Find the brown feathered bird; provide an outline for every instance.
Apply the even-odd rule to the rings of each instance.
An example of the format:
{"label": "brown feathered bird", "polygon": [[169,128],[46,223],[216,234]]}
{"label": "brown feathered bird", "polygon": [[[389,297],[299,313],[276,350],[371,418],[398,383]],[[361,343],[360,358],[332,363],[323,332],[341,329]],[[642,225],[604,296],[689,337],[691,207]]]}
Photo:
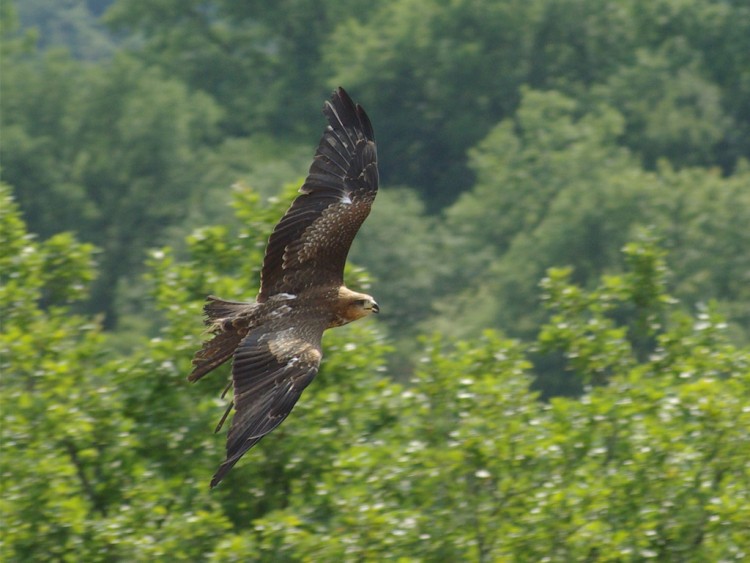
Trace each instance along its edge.
{"label": "brown feathered bird", "polygon": [[209,330],[214,334],[195,355],[189,381],[196,381],[232,358],[232,377],[233,399],[216,428],[218,433],[233,406],[235,411],[227,437],[226,458],[211,480],[211,488],[217,485],[244,454],[287,417],[303,391],[315,377],[322,357],[321,340],[324,331],[380,311],[372,296],[348,290],[343,283],[344,266],[351,243],[370,210],[378,188],[376,148],[371,124],[364,110],[353,102],[343,88],[338,88],[323,109],[328,122],[307,177],[297,197],[270,236],[262,268],[260,290],[255,302],[233,302],[209,296],[204,309]]}

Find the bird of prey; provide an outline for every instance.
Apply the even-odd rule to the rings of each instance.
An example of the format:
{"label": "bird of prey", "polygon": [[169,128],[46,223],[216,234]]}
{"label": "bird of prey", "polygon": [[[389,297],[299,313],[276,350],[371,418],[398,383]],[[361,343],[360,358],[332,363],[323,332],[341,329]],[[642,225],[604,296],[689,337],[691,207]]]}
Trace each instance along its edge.
{"label": "bird of prey", "polygon": [[260,290],[255,302],[235,302],[209,296],[204,307],[206,325],[213,335],[195,355],[189,381],[196,381],[232,358],[232,379],[226,390],[233,389],[233,398],[216,429],[218,433],[233,406],[235,411],[227,436],[226,458],[212,478],[211,487],[216,486],[244,454],[287,417],[303,391],[315,377],[322,359],[321,340],[325,329],[341,326],[380,310],[371,295],[356,292],[345,287],[343,277],[344,266],[351,243],[370,210],[378,188],[377,158],[372,126],[363,108],[354,104],[344,89],[338,88],[322,108],[329,124],[323,134],[307,177],[298,196],[274,229],[267,244],[261,274]]}

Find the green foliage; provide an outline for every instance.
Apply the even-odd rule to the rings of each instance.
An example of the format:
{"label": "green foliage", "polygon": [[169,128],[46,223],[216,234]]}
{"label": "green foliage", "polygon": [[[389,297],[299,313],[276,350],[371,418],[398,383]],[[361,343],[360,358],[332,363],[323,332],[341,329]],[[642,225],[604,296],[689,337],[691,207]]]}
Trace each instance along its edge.
{"label": "green foliage", "polygon": [[713,163],[732,170],[739,157],[748,153],[748,65],[737,56],[747,51],[750,26],[750,9],[743,3],[659,0],[619,0],[613,3],[590,0],[481,1],[395,0],[381,3],[369,18],[344,21],[322,51],[334,74],[329,84],[345,84],[364,92],[378,92],[365,102],[377,118],[379,136],[389,141],[383,145],[384,177],[418,188],[431,212],[443,208],[472,185],[472,177],[466,166],[465,153],[489,133],[494,124],[515,114],[524,88],[556,90],[576,99],[588,100],[593,92],[607,92],[599,98],[632,120],[622,141],[651,164],[666,156],[677,166]]}
{"label": "green foliage", "polygon": [[[534,334],[543,318],[537,304],[536,284],[547,268],[573,266],[576,282],[591,286],[602,273],[620,271],[625,266],[618,251],[642,227],[650,226],[670,251],[669,263],[675,274],[677,295],[689,305],[715,298],[735,323],[747,328],[747,253],[739,249],[750,243],[743,225],[750,220],[747,186],[750,178],[742,162],[734,176],[722,177],[718,171],[698,168],[676,171],[664,161],[656,172],[645,171],[629,152],[616,144],[624,123],[621,115],[608,107],[585,108],[559,93],[526,91],[516,119],[499,124],[471,154],[472,164],[477,173],[477,185],[445,212],[456,266],[454,277],[446,279],[453,291],[460,290],[459,297],[441,303],[437,326],[447,334],[475,334],[488,326],[499,326],[513,334],[529,337]],[[478,311],[471,306],[478,294],[485,305]]]}
{"label": "green foliage", "polygon": [[[92,246],[78,243],[68,235],[58,235],[40,244],[28,235],[7,189],[3,187],[1,221],[3,282],[1,296],[3,325],[0,340],[3,378],[0,411],[3,415],[3,452],[0,463],[3,480],[3,556],[9,560],[49,559],[102,561],[151,559],[168,555],[173,559],[194,560],[205,548],[205,540],[227,528],[227,521],[209,511],[216,504],[200,486],[190,493],[188,473],[177,479],[158,473],[167,460],[153,457],[154,452],[164,453],[167,436],[162,433],[148,455],[142,455],[149,435],[136,414],[134,379],[159,377],[143,357],[114,359],[106,356],[106,340],[96,320],[74,314],[69,303],[81,297],[92,277]],[[145,385],[136,392],[147,393]]]}
{"label": "green foliage", "polygon": [[[560,313],[539,344],[566,348],[577,372],[589,382],[600,377],[602,364],[610,368],[610,377],[578,399],[554,399],[548,406],[527,391],[529,363],[521,346],[490,333],[472,342],[450,346],[437,337],[423,341],[424,352],[412,381],[394,397],[400,417],[393,426],[342,453],[318,493],[336,495],[332,522],[322,525],[306,498],[291,497],[291,505],[256,522],[257,543],[247,544],[234,537],[225,546],[284,559],[377,559],[383,556],[437,560],[584,560],[618,560],[623,558],[671,560],[739,559],[749,547],[740,530],[748,512],[747,466],[741,453],[748,445],[746,401],[750,387],[750,355],[727,344],[719,318],[701,315],[686,327],[683,316],[663,327],[654,320],[674,304],[664,292],[663,254],[650,242],[629,245],[625,251],[632,270],[623,278],[602,280],[602,288],[590,294],[566,282],[562,274],[553,272],[547,284],[551,305]],[[659,336],[652,355],[643,362],[622,347],[627,328],[616,322],[601,326],[614,306],[637,309]],[[579,360],[592,339],[599,352]],[[677,340],[696,346],[692,351],[674,349]]]}
{"label": "green foliage", "polygon": [[111,56],[116,47],[114,42],[101,23],[97,21],[97,17],[112,0],[61,0],[53,2],[46,0],[26,0],[16,3],[22,26],[36,30],[38,45],[43,48],[66,46],[77,59],[97,60]]}
{"label": "green foliage", "polygon": [[6,64],[9,56],[28,52],[32,50],[36,35],[32,30],[20,31],[18,17],[14,6],[9,2],[4,2],[0,7],[0,47],[4,56],[0,60],[4,72],[6,69]]}
{"label": "green foliage", "polygon": [[377,300],[384,314],[380,316],[394,337],[403,336],[410,344],[409,351],[413,352],[414,345],[409,329],[432,314],[432,302],[435,298],[434,280],[438,277],[448,275],[452,270],[452,264],[442,262],[442,235],[434,218],[426,215],[423,204],[412,190],[388,188],[381,191],[371,213],[354,242],[350,256],[351,261],[356,264],[366,264],[377,286]]}
{"label": "green foliage", "polygon": [[104,18],[120,34],[137,37],[135,53],[197,90],[209,93],[225,110],[222,128],[226,135],[246,135],[260,131],[286,138],[301,134],[312,141],[318,130],[310,127],[309,111],[331,87],[343,84],[360,93],[377,122],[385,179],[417,188],[431,213],[444,207],[470,187],[473,179],[464,156],[496,123],[517,111],[521,88],[554,89],[576,98],[594,97],[616,107],[629,121],[623,142],[651,165],[666,156],[677,165],[718,164],[730,171],[748,148],[746,63],[740,54],[746,52],[750,13],[744,5],[725,2],[621,0],[613,3],[588,0],[481,1],[393,0],[376,4],[353,0],[329,0],[312,4],[287,1],[274,3],[211,1],[172,2],[164,1],[115,2]]}
{"label": "green foliage", "polygon": [[324,59],[333,72],[327,84],[344,84],[363,93],[365,105],[377,119],[378,138],[385,141],[380,148],[384,178],[420,189],[429,212],[439,210],[471,185],[471,177],[465,168],[464,153],[486,133],[491,124],[511,112],[518,100],[518,89],[528,72],[528,53],[534,25],[535,2],[518,1],[498,2],[398,0],[381,4],[368,20],[347,19],[325,45]]}
{"label": "green foliage", "polygon": [[226,110],[223,126],[226,133],[244,135],[261,129],[279,136],[312,132],[308,126],[309,108],[319,106],[328,89],[323,79],[326,70],[321,64],[319,50],[333,32],[343,13],[367,13],[370,4],[361,0],[329,0],[313,3],[286,0],[270,3],[260,0],[239,3],[226,0],[211,1],[131,0],[115,2],[105,16],[105,21],[117,31],[144,37],[143,52],[148,59],[160,65],[170,76],[179,78],[194,89],[210,93]]}
{"label": "green foliage", "polygon": [[[232,222],[225,209],[227,187],[240,180],[267,196],[305,172],[321,121],[309,117],[332,86],[344,85],[366,106],[376,125],[384,188],[407,184],[419,197],[397,194],[402,204],[383,202],[395,224],[384,221],[362,234],[364,252],[354,251],[359,262],[389,287],[385,300],[417,295],[393,317],[389,330],[413,342],[417,326],[430,326],[458,336],[476,335],[489,325],[530,338],[543,320],[536,303],[536,283],[548,267],[573,265],[577,282],[590,283],[603,273],[622,268],[619,251],[637,224],[658,226],[678,279],[686,281],[675,292],[688,303],[714,297],[745,339],[750,321],[743,251],[744,232],[729,233],[746,222],[742,185],[748,181],[743,156],[750,154],[748,52],[750,9],[741,2],[707,2],[699,0],[580,0],[486,1],[392,0],[375,4],[356,0],[258,2],[143,0],[49,2],[34,0],[19,6],[25,31],[15,29],[12,7],[4,3],[2,136],[3,176],[13,186],[31,230],[46,238],[66,229],[101,247],[103,264],[88,310],[105,313],[106,327],[132,331],[147,324],[139,299],[144,290],[135,279],[148,247],[170,244],[180,255],[184,236],[200,225]],[[710,237],[698,221],[683,230],[677,216],[711,206]],[[103,31],[95,17],[108,8],[103,18],[115,37],[106,49],[96,47]],[[35,26],[39,49],[29,49],[28,26]],[[414,233],[403,244],[392,241],[402,227]],[[472,311],[468,299],[478,293],[486,306]],[[62,40],[75,59],[54,51]]]}
{"label": "green foliage", "polygon": [[47,237],[62,229],[75,230],[84,239],[102,246],[104,269],[92,292],[96,310],[105,312],[110,327],[114,320],[114,293],[119,279],[141,266],[146,247],[162,238],[165,225],[183,219],[198,185],[205,143],[211,139],[220,110],[204,95],[188,92],[181,83],[163,78],[158,71],[146,69],[131,59],[118,58],[106,69],[84,69],[66,57],[52,53],[40,60],[16,64],[5,80],[2,110],[3,123],[2,150],[5,158],[4,175],[17,189],[20,204],[35,232]]}
{"label": "green foliage", "polygon": [[[251,190],[237,188],[234,207],[243,226],[235,233],[224,227],[201,228],[186,240],[186,259],[177,259],[167,247],[152,254],[149,281],[163,330],[133,354],[111,357],[108,339],[94,320],[70,312],[92,276],[92,248],[64,234],[41,243],[29,236],[5,187],[0,225],[3,269],[2,394],[3,553],[8,559],[113,560],[378,560],[385,557],[429,560],[580,559],[740,560],[750,547],[744,529],[750,504],[746,455],[750,440],[747,400],[750,395],[750,351],[730,344],[722,317],[711,308],[689,317],[666,292],[665,256],[649,233],[625,247],[625,274],[604,277],[592,292],[572,283],[570,271],[552,270],[542,285],[552,316],[534,347],[563,355],[569,375],[593,384],[580,397],[541,402],[529,388],[534,372],[530,347],[488,330],[478,339],[452,344],[437,335],[423,338],[416,368],[409,381],[395,384],[385,373],[389,347],[373,323],[360,322],[326,334],[323,369],[286,423],[249,453],[219,488],[209,493],[206,480],[222,457],[222,437],[209,434],[224,407],[217,398],[224,384],[225,369],[193,386],[184,381],[192,353],[199,344],[200,303],[208,289],[227,297],[242,297],[256,280],[264,239],[292,195],[291,187],[283,198],[265,207]],[[351,270],[350,280],[364,286],[368,278]]]}
{"label": "green foliage", "polygon": [[[610,108],[601,107],[585,112],[572,100],[556,92],[527,91],[515,119],[499,124],[471,154],[472,164],[477,172],[477,185],[446,211],[446,225],[454,236],[455,254],[459,266],[453,288],[465,288],[458,300],[446,304],[445,318],[461,317],[464,334],[477,332],[486,326],[500,326],[516,334],[528,335],[536,329],[540,320],[536,303],[536,283],[549,266],[574,265],[578,281],[586,282],[619,261],[618,249],[627,241],[631,224],[642,218],[649,187],[647,175],[616,142],[623,125],[622,117]],[[475,316],[469,304],[478,291],[487,303]],[[480,240],[494,243],[476,245]]]}
{"label": "green foliage", "polygon": [[0,256],[3,280],[3,293],[0,299],[4,319],[31,320],[34,311],[28,308],[37,301],[43,301],[50,307],[63,307],[83,297],[87,287],[94,278],[92,255],[94,251],[93,245],[77,243],[69,233],[61,233],[40,244],[35,241],[33,236],[28,234],[19,213],[18,204],[13,200],[8,185],[0,184],[0,197],[2,201],[0,208],[0,232],[2,252]]}
{"label": "green foliage", "polygon": [[[750,367],[750,230],[750,105],[750,8],[742,1],[669,0],[389,1],[258,2],[145,0],[31,1],[18,3],[20,30],[11,3],[2,3],[2,175],[17,193],[0,186],[0,345],[2,436],[2,555],[9,560],[117,561],[382,560],[732,561],[747,558]],[[286,422],[243,459],[220,487],[209,493],[207,480],[223,457],[224,437],[210,434],[223,411],[227,366],[194,386],[184,380],[201,339],[201,305],[206,294],[253,299],[267,236],[296,193],[323,120],[310,117],[333,86],[344,85],[373,117],[379,143],[383,190],[353,249],[348,284],[376,294],[385,314],[326,334],[323,369]],[[233,184],[234,218],[226,209]]]}
{"label": "green foliage", "polygon": [[728,318],[739,325],[747,336],[750,325],[750,258],[745,250],[750,242],[750,234],[745,227],[750,219],[750,167],[746,161],[741,161],[735,174],[724,178],[717,169],[692,169],[676,171],[664,162],[659,172],[657,194],[654,200],[654,223],[662,233],[670,253],[669,266],[675,273],[675,293],[680,299],[691,302],[717,301]]}
{"label": "green foliage", "polygon": [[682,165],[703,165],[720,162],[717,158],[733,124],[731,118],[727,116],[721,102],[721,89],[702,74],[700,54],[690,50],[681,38],[663,46],[657,53],[638,51],[635,65],[621,67],[601,87],[594,87],[595,97],[618,108],[626,119],[627,127],[623,142],[641,156],[649,167],[653,167],[660,157]]}
{"label": "green foliage", "polygon": [[666,266],[663,252],[649,238],[639,244],[629,243],[624,249],[629,271],[621,276],[603,276],[599,286],[588,293],[570,282],[572,269],[549,269],[549,277],[542,280],[543,299],[551,310],[551,317],[538,334],[541,351],[560,350],[564,353],[569,369],[587,385],[601,385],[607,383],[612,374],[634,366],[640,361],[646,360],[655,352],[656,338],[664,329],[664,309],[674,301],[666,292]]}

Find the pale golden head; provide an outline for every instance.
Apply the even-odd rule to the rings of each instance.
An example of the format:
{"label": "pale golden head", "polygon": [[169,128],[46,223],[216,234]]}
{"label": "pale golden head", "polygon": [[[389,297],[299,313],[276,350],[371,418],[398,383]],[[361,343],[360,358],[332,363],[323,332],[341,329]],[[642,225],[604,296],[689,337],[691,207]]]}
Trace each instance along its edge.
{"label": "pale golden head", "polygon": [[357,292],[352,291],[343,286],[339,289],[338,302],[338,318],[336,324],[340,326],[367,316],[372,313],[379,313],[379,306],[372,296]]}

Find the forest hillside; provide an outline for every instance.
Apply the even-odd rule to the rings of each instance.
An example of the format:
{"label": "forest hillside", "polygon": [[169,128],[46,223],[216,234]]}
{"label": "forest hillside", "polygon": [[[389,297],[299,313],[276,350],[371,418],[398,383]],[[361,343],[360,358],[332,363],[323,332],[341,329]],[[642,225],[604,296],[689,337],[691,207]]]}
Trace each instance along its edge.
{"label": "forest hillside", "polygon": [[[2,481],[0,554],[8,561],[244,561],[248,560],[603,561],[740,561],[750,554],[750,466],[750,56],[750,6],[739,0],[324,0],[320,2],[197,0],[26,0],[0,3],[0,266]],[[251,301],[257,292],[265,242],[304,178],[325,122],[319,109],[338,85],[366,108],[375,128],[381,175],[381,192],[350,253],[347,284],[377,297],[381,315],[326,334],[322,369],[286,423],[251,451],[216,490],[207,481],[223,457],[224,436],[211,433],[223,410],[227,367],[194,385],[186,383],[192,355],[202,340],[201,306],[206,294]]]}

